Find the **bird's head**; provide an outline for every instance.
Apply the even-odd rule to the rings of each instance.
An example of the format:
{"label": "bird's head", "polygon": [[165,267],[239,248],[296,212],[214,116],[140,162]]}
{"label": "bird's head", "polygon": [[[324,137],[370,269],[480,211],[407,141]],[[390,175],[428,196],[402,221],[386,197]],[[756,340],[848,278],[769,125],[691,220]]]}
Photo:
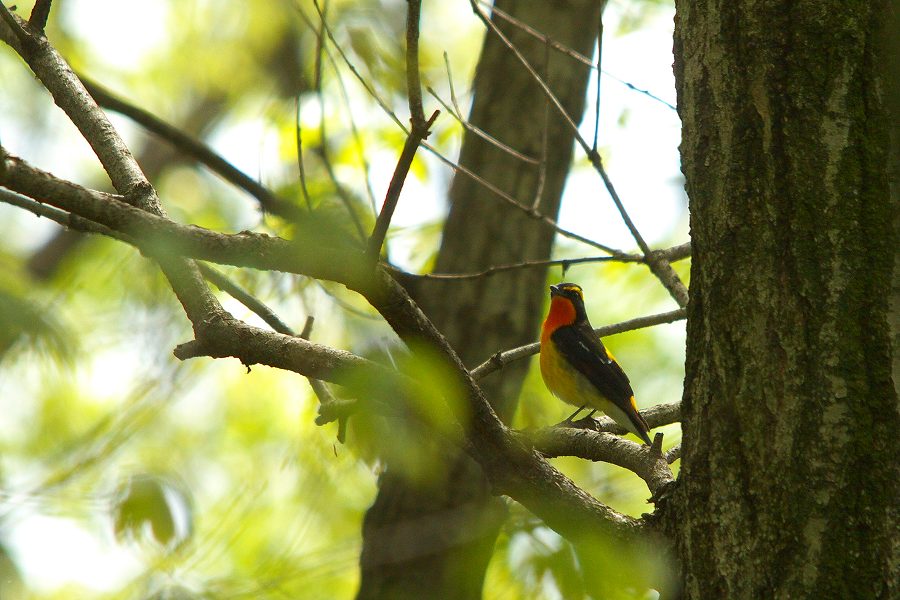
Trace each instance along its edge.
{"label": "bird's head", "polygon": [[553,328],[565,325],[570,325],[587,319],[584,303],[583,290],[579,285],[572,283],[562,283],[550,286],[551,304],[547,319],[548,324],[552,324]]}

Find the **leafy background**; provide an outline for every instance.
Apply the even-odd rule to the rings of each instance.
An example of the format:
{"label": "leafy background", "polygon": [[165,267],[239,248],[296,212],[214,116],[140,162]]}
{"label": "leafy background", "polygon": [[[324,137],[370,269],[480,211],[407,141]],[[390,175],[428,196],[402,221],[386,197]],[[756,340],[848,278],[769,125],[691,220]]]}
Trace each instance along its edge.
{"label": "leafy background", "polygon": [[[374,497],[379,465],[372,435],[352,426],[347,444],[337,443],[335,425],[315,426],[317,402],[304,378],[258,365],[249,370],[234,360],[177,362],[171,348],[192,338],[189,324],[157,269],[136,251],[104,237],[59,239],[56,225],[15,209],[0,207],[0,598],[348,598],[355,593],[362,516]],[[168,1],[123,4],[112,0],[70,0],[55,3],[47,35],[80,73],[205,141],[233,163],[295,203],[305,203],[297,162],[298,120],[308,201],[345,223],[349,236],[370,228],[404,137],[389,113],[406,122],[403,51],[404,1],[329,1],[326,13],[333,39],[320,48],[321,22],[312,2]],[[601,145],[611,171],[638,223],[659,247],[686,241],[686,211],[677,170],[677,118],[669,108],[609,78],[602,78]],[[40,167],[93,188],[109,186],[88,147],[11,50],[0,48],[0,137],[5,147]],[[385,360],[404,360],[393,335],[360,298],[337,286],[278,273],[221,269],[265,302],[298,331],[309,314],[316,317],[313,340]],[[254,201],[121,117],[113,115],[175,220],[229,232],[252,229],[290,237],[290,229],[276,218],[262,215]],[[487,575],[486,598],[574,598],[583,595],[583,570],[569,547],[522,509],[514,506]],[[483,32],[466,2],[424,3],[422,39],[423,80],[445,103],[450,101],[449,69],[463,114]],[[389,237],[392,262],[411,272],[427,272],[437,249],[450,170],[433,155],[419,154]],[[628,56],[628,48],[662,38],[670,49],[672,8],[668,3],[622,0],[607,7],[603,63],[615,76],[674,101],[671,82],[641,71],[643,59],[665,72],[672,55]],[[612,336],[609,345],[630,374],[642,405],[679,400],[683,370],[683,324]],[[607,263],[572,267],[565,277],[585,285],[595,326],[674,308],[666,293],[640,265]],[[583,159],[573,167],[561,221],[597,240],[630,249],[631,243]],[[635,476],[617,467],[559,458],[555,463],[600,500],[632,515],[646,511],[647,490]],[[570,409],[553,400],[532,368],[514,426],[537,427],[560,421]],[[458,154],[463,128],[445,110],[429,142],[450,159]],[[559,238],[555,252],[559,258],[590,255],[589,249]],[[238,317],[261,324],[245,307],[223,296],[224,305]],[[383,108],[351,73],[341,51],[377,95]],[[648,140],[645,126],[661,119],[670,127]],[[417,455],[416,440],[411,437],[393,450]],[[640,179],[652,180],[664,194],[642,192]],[[668,446],[679,438],[677,426],[664,429]],[[64,252],[51,252],[51,239],[67,244]],[[18,12],[27,16],[30,2],[20,2]],[[686,279],[687,261],[675,265]],[[582,126],[592,135],[592,116]],[[439,106],[427,95],[426,108]]]}

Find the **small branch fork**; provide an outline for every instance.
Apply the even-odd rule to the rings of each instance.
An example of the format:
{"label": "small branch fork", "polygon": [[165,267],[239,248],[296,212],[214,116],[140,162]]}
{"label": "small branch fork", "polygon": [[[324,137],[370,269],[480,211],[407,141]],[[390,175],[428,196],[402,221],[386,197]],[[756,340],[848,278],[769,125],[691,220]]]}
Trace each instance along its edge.
{"label": "small branch fork", "polygon": [[424,117],[418,55],[418,47],[421,0],[408,0],[408,6],[406,36],[406,60],[407,90],[409,102],[411,127],[388,187],[382,209],[378,216],[368,243],[367,254],[373,264],[377,262],[392,218],[399,200],[402,188],[420,143],[428,137],[432,126],[440,113],[437,109],[427,121]]}

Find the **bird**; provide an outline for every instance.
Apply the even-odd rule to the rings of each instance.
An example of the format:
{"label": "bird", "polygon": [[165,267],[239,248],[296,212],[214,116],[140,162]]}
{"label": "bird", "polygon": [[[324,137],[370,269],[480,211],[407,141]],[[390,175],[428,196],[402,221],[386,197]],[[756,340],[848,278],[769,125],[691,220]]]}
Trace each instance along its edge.
{"label": "bird", "polygon": [[635,434],[647,445],[652,445],[649,435],[649,426],[636,407],[634,395],[629,379],[612,354],[605,346],[592,327],[586,313],[582,288],[573,282],[550,286],[550,308],[542,326],[540,344],[540,367],[543,380],[552,394],[561,400],[578,408],[564,423],[568,423],[585,408],[591,408],[589,418],[599,409],[628,431]]}

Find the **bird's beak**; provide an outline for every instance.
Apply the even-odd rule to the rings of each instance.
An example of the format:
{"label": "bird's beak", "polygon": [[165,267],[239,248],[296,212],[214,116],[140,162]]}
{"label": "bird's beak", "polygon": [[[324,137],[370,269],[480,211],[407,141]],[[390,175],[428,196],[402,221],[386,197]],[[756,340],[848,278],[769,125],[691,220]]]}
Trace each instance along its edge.
{"label": "bird's beak", "polygon": [[549,286],[551,297],[552,297],[559,294],[560,292],[559,288],[555,285],[550,285],[552,286]]}

